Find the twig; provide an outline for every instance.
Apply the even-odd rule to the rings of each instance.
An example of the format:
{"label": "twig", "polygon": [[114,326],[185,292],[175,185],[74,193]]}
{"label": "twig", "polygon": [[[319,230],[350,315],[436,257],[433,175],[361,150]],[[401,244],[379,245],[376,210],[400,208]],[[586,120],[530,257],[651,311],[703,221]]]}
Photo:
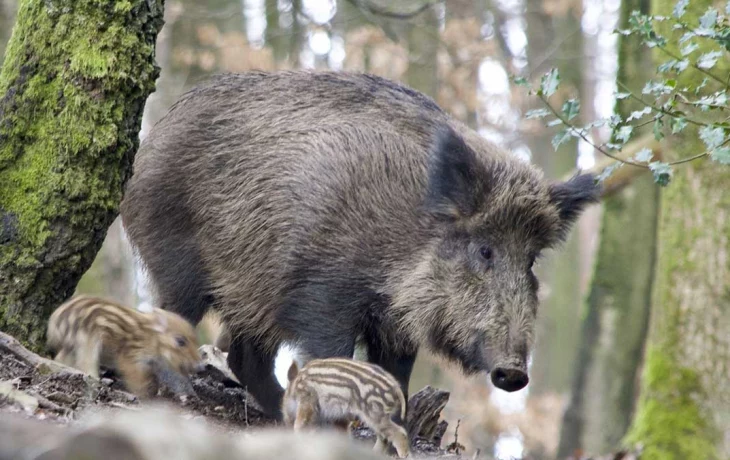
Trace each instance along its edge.
{"label": "twig", "polygon": [[685,119],[688,123],[703,127],[707,126],[707,124],[694,120],[679,115],[674,112],[668,111],[660,107],[657,107],[645,101],[640,97],[636,95],[624,84],[618,80],[616,82],[618,86],[625,90],[629,95],[633,99],[639,102],[657,112],[676,118],[681,118]]}
{"label": "twig", "polygon": [[[586,135],[583,129],[577,128],[568,122],[547,100],[544,96],[539,95],[539,97],[546,106],[563,124],[574,132],[584,141],[598,151],[610,158],[621,163],[645,169],[651,169],[648,164],[643,164],[631,161],[632,160],[623,159],[609,152],[589,139]],[[667,163],[669,166],[690,162],[710,155],[711,150],[706,150],[705,152],[686,158]],[[730,139],[728,139],[717,147],[721,147],[728,143]],[[706,125],[700,123],[700,126],[708,126]]]}
{"label": "twig", "polygon": [[628,160],[622,159],[610,153],[590,140],[588,138],[582,130],[577,128],[572,125],[555,109],[551,105],[544,96],[538,96],[552,113],[565,125],[575,132],[587,143],[603,154],[619,162],[637,167],[648,169],[648,166]]}
{"label": "twig", "polygon": [[[710,78],[718,82],[722,85],[728,88],[728,84],[720,78],[716,76],[710,72],[700,67],[695,63],[690,63],[693,68],[706,75]],[[678,61],[684,60],[683,58],[670,51],[662,46],[658,46],[658,48],[671,57]]]}
{"label": "twig", "polygon": [[458,442],[458,432],[460,425],[460,419],[458,419],[455,427],[454,438],[455,452],[458,456],[460,453],[459,448],[460,446]]}

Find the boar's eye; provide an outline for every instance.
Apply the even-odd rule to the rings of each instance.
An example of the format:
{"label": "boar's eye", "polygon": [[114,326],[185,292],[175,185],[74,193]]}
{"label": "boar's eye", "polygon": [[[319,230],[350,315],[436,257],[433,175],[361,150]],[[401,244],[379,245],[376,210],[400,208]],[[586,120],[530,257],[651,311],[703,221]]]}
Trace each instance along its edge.
{"label": "boar's eye", "polygon": [[176,344],[179,347],[183,347],[187,345],[187,339],[183,336],[175,336]]}
{"label": "boar's eye", "polygon": [[482,246],[480,249],[480,255],[483,259],[488,261],[492,259],[492,249],[487,246]]}
{"label": "boar's eye", "polygon": [[488,246],[481,246],[479,250],[480,257],[485,261],[487,262],[491,262],[493,258],[493,253],[492,249]]}

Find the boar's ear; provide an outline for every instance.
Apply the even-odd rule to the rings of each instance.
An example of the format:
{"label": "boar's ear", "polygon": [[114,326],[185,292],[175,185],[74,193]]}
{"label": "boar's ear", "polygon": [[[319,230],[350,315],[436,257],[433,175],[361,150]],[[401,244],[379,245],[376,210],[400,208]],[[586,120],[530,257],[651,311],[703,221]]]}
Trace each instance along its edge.
{"label": "boar's ear", "polygon": [[296,362],[296,360],[294,360],[288,370],[287,377],[288,381],[291,382],[295,379],[298,373],[298,366]]}
{"label": "boar's ear", "polygon": [[580,214],[587,205],[598,201],[600,194],[600,186],[596,184],[594,176],[590,174],[581,174],[575,176],[567,181],[558,183],[552,184],[549,191],[551,201],[558,209],[560,221],[559,228],[559,238],[564,239],[573,223],[575,222]]}
{"label": "boar's ear", "polygon": [[427,211],[442,219],[451,220],[469,216],[476,212],[480,196],[478,192],[479,171],[480,165],[473,150],[468,146],[460,136],[449,127],[444,127],[437,132],[432,148],[428,176],[428,189],[425,204]]}

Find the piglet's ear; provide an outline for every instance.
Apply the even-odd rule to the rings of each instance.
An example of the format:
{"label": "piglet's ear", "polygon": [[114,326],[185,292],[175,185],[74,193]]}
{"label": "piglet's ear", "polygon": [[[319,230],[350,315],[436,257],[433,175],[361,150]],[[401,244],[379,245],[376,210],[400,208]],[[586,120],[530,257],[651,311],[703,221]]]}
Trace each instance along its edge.
{"label": "piglet's ear", "polygon": [[596,184],[594,176],[590,174],[579,174],[567,181],[550,185],[550,201],[557,207],[560,219],[560,239],[564,238],[571,227],[580,215],[587,205],[598,201],[600,194],[600,186]]}
{"label": "piglet's ear", "polygon": [[479,192],[479,171],[480,165],[474,152],[454,130],[449,127],[443,127],[436,134],[431,153],[428,177],[428,188],[426,200],[426,209],[433,214],[443,219],[451,220],[469,216],[476,213],[480,197]]}
{"label": "piglet's ear", "polygon": [[287,374],[287,378],[289,382],[293,381],[296,377],[298,373],[298,367],[296,361],[293,361],[289,369]]}
{"label": "piglet's ear", "polygon": [[168,320],[167,316],[163,311],[159,309],[155,309],[153,312],[154,318],[154,324],[153,326],[154,330],[160,333],[166,333],[168,326]]}

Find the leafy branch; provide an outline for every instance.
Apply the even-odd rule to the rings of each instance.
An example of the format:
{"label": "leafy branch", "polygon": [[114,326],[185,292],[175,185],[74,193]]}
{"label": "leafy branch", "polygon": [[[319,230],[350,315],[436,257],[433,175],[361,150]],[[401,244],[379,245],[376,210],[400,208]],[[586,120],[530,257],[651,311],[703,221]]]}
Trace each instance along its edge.
{"label": "leafy branch", "polygon": [[[730,49],[730,1],[727,8],[727,16],[720,15],[713,7],[709,8],[694,27],[682,21],[689,0],[679,0],[674,8],[673,17],[651,16],[635,12],[629,17],[629,29],[615,31],[623,35],[639,35],[646,46],[659,49],[672,59],[658,65],[657,74],[667,78],[647,81],[639,96],[618,80],[616,85],[622,90],[615,95],[617,99],[630,98],[644,107],[625,116],[616,113],[605,119],[598,119],[584,126],[577,126],[573,120],[580,112],[580,100],[573,98],[564,101],[560,109],[549,102],[560,86],[560,76],[557,69],[552,69],[541,77],[539,88],[533,89],[525,78],[513,78],[515,84],[527,87],[530,94],[538,97],[545,107],[528,111],[526,119],[552,118],[546,122],[548,127],[564,127],[551,139],[554,150],[572,138],[580,139],[605,156],[615,161],[599,175],[599,180],[604,181],[623,165],[651,170],[656,183],[666,186],[671,180],[674,166],[706,158],[723,165],[730,165],[730,118],[727,114],[730,97],[730,74],[726,81],[710,71],[720,61],[727,60]],[[652,124],[656,142],[670,135],[680,135],[687,126],[694,126],[706,149],[701,153],[670,162],[656,161],[653,150],[645,147],[628,157],[620,153],[638,129]],[[654,24],[667,21],[671,22],[671,30],[684,32],[674,43],[657,33]],[[611,141],[599,145],[592,140],[590,134],[591,129],[603,126],[610,128],[613,134]],[[687,70],[698,72],[705,77],[700,84],[681,86],[677,78]],[[694,53],[701,48],[694,40],[701,39],[709,41],[715,48],[703,48],[703,53]],[[681,49],[679,55],[670,48]],[[711,87],[719,83],[720,89]]]}

